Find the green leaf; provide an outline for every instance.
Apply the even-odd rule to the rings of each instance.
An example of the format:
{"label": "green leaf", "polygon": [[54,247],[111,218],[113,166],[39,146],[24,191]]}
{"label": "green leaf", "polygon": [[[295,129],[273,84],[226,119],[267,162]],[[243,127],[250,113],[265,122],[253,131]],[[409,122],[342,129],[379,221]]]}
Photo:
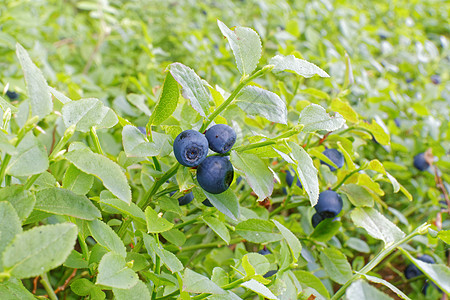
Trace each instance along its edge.
{"label": "green leaf", "polygon": [[[0,201],[0,257],[6,247],[13,239],[16,235],[22,232],[21,222],[13,206],[8,202],[4,201]],[[0,261],[0,270],[2,270],[2,261]]]}
{"label": "green leaf", "polygon": [[36,202],[35,209],[55,214],[71,216],[80,219],[91,220],[102,217],[98,209],[87,197],[73,193],[72,191],[60,188],[49,188],[47,189],[43,189],[36,192]]}
{"label": "green leaf", "polygon": [[336,98],[332,100],[330,108],[334,111],[339,113],[348,121],[353,123],[357,123],[359,121],[358,117],[358,113],[354,111],[350,104],[339,99],[340,98]]}
{"label": "green leaf", "polygon": [[150,300],[151,298],[150,292],[145,283],[140,280],[139,280],[136,285],[128,289],[125,289],[113,288],[113,292],[116,300]]}
{"label": "green leaf", "polygon": [[355,184],[347,184],[345,185],[340,187],[340,191],[341,191],[346,194],[351,203],[355,206],[364,206],[373,207],[374,203],[374,199],[371,193],[363,186],[362,186]]}
{"label": "green leaf", "polygon": [[317,174],[317,170],[314,166],[312,159],[302,147],[293,142],[289,142],[289,146],[292,148],[292,152],[290,154],[291,158],[298,164],[294,166],[297,172],[298,177],[301,182],[303,187],[307,193],[312,206],[315,206],[318,200],[319,194],[319,183]]}
{"label": "green leaf", "polygon": [[[7,135],[2,131],[0,129],[0,151],[7,153],[10,155],[15,155],[17,154],[17,150],[16,149],[10,142]],[[1,115],[1,111],[0,109],[0,113]]]}
{"label": "green leaf", "polygon": [[18,109],[7,101],[2,97],[0,95],[0,109],[4,112],[9,108],[13,114],[18,112]]}
{"label": "green leaf", "polygon": [[255,269],[251,264],[250,265],[249,259],[247,255],[244,255],[242,258],[242,266],[245,272],[246,277],[251,277],[255,275],[256,274]]}
{"label": "green leaf", "polygon": [[317,89],[313,88],[307,88],[299,91],[300,93],[307,94],[314,97],[319,99],[323,99],[330,100],[330,96],[327,93]]}
{"label": "green leaf", "polygon": [[404,254],[406,254],[409,259],[429,278],[440,288],[448,294],[450,294],[450,268],[443,264],[430,264],[422,261],[418,259],[413,258],[411,254],[405,250],[401,249]]}
{"label": "green leaf", "polygon": [[296,236],[287,228],[276,220],[272,220],[272,221],[276,226],[281,233],[288,244],[295,262],[297,262],[299,256],[302,249],[301,243],[300,242]]}
{"label": "green leaf", "polygon": [[331,77],[327,73],[320,68],[314,64],[302,59],[298,59],[293,55],[283,56],[285,55],[277,55],[271,59],[270,58],[269,64],[275,65],[274,71],[285,71],[292,72],[304,77],[308,78],[313,76],[317,74],[321,77]]}
{"label": "green leaf", "polygon": [[150,233],[159,233],[170,230],[174,225],[175,224],[171,223],[158,214],[158,213],[149,206],[145,209],[145,214],[147,226],[147,232]]}
{"label": "green leaf", "polygon": [[103,256],[98,267],[98,274],[96,284],[104,285],[110,287],[122,289],[129,289],[137,284],[139,280],[137,274],[132,270],[126,266],[126,262],[124,257],[114,252],[109,252]]}
{"label": "green leaf", "polygon": [[321,294],[322,296],[326,298],[330,298],[329,292],[328,291],[325,287],[321,280],[308,271],[298,270],[294,270],[293,273],[296,277],[297,279],[300,283],[303,289],[304,288],[311,287]]}
{"label": "green leaf", "polygon": [[37,298],[27,290],[23,285],[21,281],[15,278],[10,278],[9,280],[2,282],[0,282],[0,299],[7,300],[34,300]]}
{"label": "green leaf", "polygon": [[182,88],[182,96],[186,99],[190,100],[191,105],[201,116],[205,117],[209,113],[210,101],[213,101],[211,94],[202,81],[202,79],[190,68],[180,63],[174,63],[168,66],[170,73]]}
{"label": "green leaf", "polygon": [[18,234],[14,239],[6,248],[3,254],[3,266],[5,270],[15,277],[20,278],[27,278],[37,276],[46,272],[62,264],[66,259],[74,247],[77,234],[77,230],[76,225],[69,223],[64,223],[60,224],[35,227],[25,232]]}
{"label": "green leaf", "polygon": [[180,192],[186,191],[191,189],[196,186],[193,179],[189,168],[178,168],[176,176],[176,178],[179,188]]}
{"label": "green leaf", "polygon": [[104,106],[100,100],[93,98],[87,98],[69,102],[64,105],[61,112],[66,127],[70,127],[72,125],[76,125],[76,131],[89,132],[91,127],[95,126],[98,129],[113,127],[118,121],[116,114],[109,108]]}
{"label": "green leaf", "polygon": [[70,286],[72,291],[77,295],[80,296],[88,296],[90,293],[91,289],[95,288],[95,284],[90,281],[89,280],[84,278],[82,278],[75,280]]}
{"label": "green leaf", "polygon": [[178,103],[179,91],[178,85],[176,80],[175,80],[169,71],[166,76],[158,102],[155,107],[149,121],[149,124],[154,125],[159,125],[169,117],[172,115],[176,108]]}
{"label": "green leaf", "polygon": [[155,263],[155,254],[159,257],[164,265],[173,273],[179,272],[185,269],[180,261],[173,253],[162,248],[160,244],[157,244],[155,240],[147,234],[143,234],[144,243],[151,258]]}
{"label": "green leaf", "polygon": [[99,244],[110,251],[112,251],[120,255],[124,258],[126,257],[126,249],[121,239],[112,228],[103,222],[97,219],[87,223],[92,236],[97,242]]}
{"label": "green leaf", "polygon": [[400,298],[407,300],[411,300],[409,297],[396,287],[387,281],[381,278],[376,277],[365,274],[362,275],[368,280],[375,283],[380,284],[381,284],[387,287],[392,291],[397,294]]}
{"label": "green leaf", "polygon": [[42,73],[31,60],[26,50],[18,43],[16,45],[16,53],[21,66],[24,73],[25,80],[27,87],[31,106],[32,116],[39,116],[39,119],[42,119],[53,111],[53,104],[51,95],[46,81]]}
{"label": "green leaf", "polygon": [[205,195],[211,203],[216,208],[221,212],[236,222],[240,217],[240,212],[239,201],[234,193],[231,189],[227,189],[225,192],[218,194],[212,194],[202,190]]}
{"label": "green leaf", "polygon": [[438,232],[438,238],[445,242],[445,243],[450,244],[450,230],[442,230]]}
{"label": "green leaf", "polygon": [[328,241],[339,232],[340,229],[342,224],[340,221],[334,221],[331,219],[325,219],[318,224],[311,235],[311,239],[321,242],[326,242]]}
{"label": "green leaf", "polygon": [[334,131],[340,128],[345,124],[345,120],[339,113],[335,113],[335,117],[331,117],[327,114],[325,109],[319,105],[311,104],[303,109],[300,114],[299,123],[304,125],[303,132],[313,132],[319,130]]}
{"label": "green leaf", "polygon": [[24,190],[24,187],[19,185],[11,185],[11,186],[0,188],[0,201],[7,201],[13,206],[21,221],[25,220],[29,216],[33,209],[35,204],[35,198],[33,194],[28,190]]}
{"label": "green leaf", "polygon": [[283,124],[287,124],[287,110],[285,102],[276,94],[256,86],[248,86],[243,88],[236,98],[234,102],[246,113],[252,115],[261,116],[265,118],[270,121]]}
{"label": "green leaf", "polygon": [[226,292],[212,281],[206,277],[191,270],[186,268],[184,272],[183,281],[183,291],[194,293],[202,293],[221,294],[225,294]]}
{"label": "green leaf", "polygon": [[363,240],[357,238],[351,237],[346,241],[346,246],[360,252],[365,253],[370,253],[370,248],[368,244]]}
{"label": "green leaf", "polygon": [[404,237],[405,235],[399,228],[376,210],[372,208],[362,207],[356,207],[351,213],[351,217],[356,226],[364,228],[373,238],[379,239],[384,241],[386,247],[390,244]]}
{"label": "green leaf", "polygon": [[265,286],[257,281],[253,279],[250,280],[245,282],[241,284],[241,286],[247,288],[260,295],[268,299],[272,299],[277,300],[278,298]]}
{"label": "green leaf", "polygon": [[49,90],[53,96],[57,99],[63,104],[65,104],[72,101],[71,99],[66,96],[62,93],[58,91],[52,87],[49,86]]}
{"label": "green leaf", "polygon": [[186,238],[185,234],[180,231],[180,230],[173,228],[160,234],[169,242],[179,247],[180,247],[186,242]]}
{"label": "green leaf", "polygon": [[226,37],[235,57],[236,63],[239,70],[242,75],[246,75],[251,74],[256,67],[258,63],[261,56],[262,50],[261,42],[259,36],[253,29],[245,27],[236,27],[233,31],[228,28],[224,23],[219,20],[217,21],[219,28],[224,36]]}
{"label": "green leaf", "polygon": [[7,168],[7,174],[14,176],[28,176],[41,173],[48,169],[49,163],[47,153],[44,147],[33,134],[32,132],[28,132],[16,148],[17,154],[12,156]]}
{"label": "green leaf", "polygon": [[123,126],[122,135],[122,141],[126,155],[129,157],[140,157],[155,156],[160,153],[160,147],[154,143],[150,143],[142,133],[136,127],[129,125]]}
{"label": "green leaf", "polygon": [[128,204],[131,202],[131,191],[126,177],[123,173],[121,168],[115,163],[109,159],[101,155],[94,153],[87,149],[82,150],[75,150],[65,154],[65,158],[75,165],[79,169],[84,172],[95,176],[99,178],[107,189],[120,199]]}
{"label": "green leaf", "polygon": [[146,115],[149,116],[151,116],[151,112],[149,108],[148,107],[147,99],[145,95],[131,93],[126,96],[126,97],[129,102],[135,106]]}
{"label": "green leaf", "polygon": [[385,294],[380,291],[363,280],[360,279],[354,282],[347,288],[346,293],[346,299],[351,300],[371,299],[384,300],[392,300],[392,298]]}
{"label": "green leaf", "polygon": [[65,173],[62,184],[63,184],[63,188],[70,190],[76,194],[81,195],[86,195],[91,189],[94,182],[94,177],[81,171],[72,164],[70,164]]}
{"label": "green leaf", "polygon": [[245,254],[246,255],[243,257],[247,257],[247,261],[254,269],[256,274],[262,275],[266,274],[269,270],[270,268],[270,264],[266,256],[262,255],[258,253],[250,253],[252,252]]}
{"label": "green leaf", "polygon": [[342,285],[346,283],[352,276],[352,270],[350,265],[347,260],[346,256],[338,250],[334,248],[323,248],[319,256],[320,261],[324,268],[326,272],[332,280]]}
{"label": "green leaf", "polygon": [[135,204],[132,201],[129,206],[124,202],[123,201],[116,198],[108,197],[106,199],[102,198],[100,199],[100,203],[116,209],[120,211],[122,213],[145,225],[146,223],[145,217],[145,213]]}
{"label": "green leaf", "polygon": [[246,182],[247,182],[258,197],[258,200],[261,201],[268,197],[272,195],[274,183],[274,176],[273,174],[262,160],[257,156],[253,154],[247,153],[238,153],[235,151],[231,152],[230,160],[232,163],[233,167],[243,172],[245,175]]}
{"label": "green leaf", "polygon": [[357,124],[359,126],[366,129],[371,133],[378,143],[385,146],[390,144],[390,136],[376,121],[372,121],[372,123],[361,122]]}
{"label": "green leaf", "polygon": [[72,250],[70,254],[66,260],[63,265],[66,267],[73,268],[81,269],[90,267],[89,266],[88,261],[86,261],[83,257],[83,255],[75,250]]}
{"label": "green leaf", "polygon": [[256,219],[249,219],[239,223],[236,227],[236,233],[238,234],[250,242],[255,243],[266,243],[278,241],[282,239],[282,235],[274,232],[275,225],[271,222],[266,220]]}
{"label": "green leaf", "polygon": [[203,221],[223,240],[228,244],[229,244],[230,240],[230,235],[228,230],[224,223],[214,217],[202,217]]}

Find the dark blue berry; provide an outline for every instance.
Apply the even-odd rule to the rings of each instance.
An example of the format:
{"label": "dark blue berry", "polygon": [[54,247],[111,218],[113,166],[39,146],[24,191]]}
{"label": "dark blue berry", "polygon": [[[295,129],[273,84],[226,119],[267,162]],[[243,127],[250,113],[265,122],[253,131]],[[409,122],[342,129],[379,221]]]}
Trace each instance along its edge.
{"label": "dark blue berry", "polygon": [[431,78],[430,78],[433,84],[437,85],[441,83],[441,79],[439,75],[437,74],[433,75],[432,74]]}
{"label": "dark blue berry", "polygon": [[272,253],[266,248],[262,249],[257,252],[262,255],[267,255]]}
{"label": "dark blue berry", "polygon": [[[194,196],[192,192],[189,193],[184,195],[178,198],[178,202],[180,206],[186,205],[190,203],[194,198]],[[171,196],[176,192],[171,192],[170,194]]]}
{"label": "dark blue berry", "polygon": [[202,203],[204,205],[208,207],[213,207],[213,205],[210,201],[209,199],[205,199]]}
{"label": "dark blue berry", "polygon": [[190,167],[198,166],[206,158],[208,151],[208,142],[204,135],[197,131],[193,130],[186,130],[179,134],[176,138],[174,142],[173,147],[174,154],[179,163],[185,166]]}
{"label": "dark blue berry", "polygon": [[[291,168],[289,168],[286,172],[286,183],[287,183],[289,187],[291,187],[294,179],[294,177],[296,177],[295,171]],[[296,183],[299,188],[302,188],[302,185],[299,178],[297,176],[297,183]]]}
{"label": "dark blue berry", "polygon": [[323,218],[333,218],[337,216],[341,212],[343,205],[342,199],[339,194],[331,190],[327,190],[320,193],[317,204],[314,206],[318,214]]}
{"label": "dark blue berry", "polygon": [[419,153],[414,157],[414,161],[413,163],[416,168],[421,171],[428,169],[429,165],[427,161],[425,159],[425,153]]}
{"label": "dark blue berry", "polygon": [[198,166],[197,171],[197,180],[200,186],[206,191],[213,194],[218,194],[226,191],[229,187],[233,179],[234,173],[233,167],[231,163],[227,157],[215,156],[209,156]]}
{"label": "dark blue berry", "polygon": [[[330,159],[337,167],[337,168],[341,168],[344,164],[344,157],[342,153],[336,149],[333,149],[329,148],[325,150],[322,153]],[[332,166],[321,160],[321,163],[328,166],[329,166],[331,172],[338,170],[336,168]]]}
{"label": "dark blue berry", "polygon": [[13,91],[8,90],[6,93],[6,94],[10,100],[15,100],[19,98],[19,94]]}
{"label": "dark blue berry", "polygon": [[272,270],[268,271],[265,275],[264,273],[263,277],[266,278],[270,277],[276,274],[278,270]]}
{"label": "dark blue berry", "polygon": [[[417,277],[423,274],[421,270],[415,265],[413,264],[409,264],[406,268],[404,272],[407,279],[411,279],[412,278]],[[435,264],[435,260],[430,256],[425,254],[417,258],[417,259],[430,264]]]}
{"label": "dark blue berry", "polygon": [[397,127],[400,128],[401,127],[401,123],[400,118],[396,117],[398,118],[394,118],[394,122]]}
{"label": "dark blue berry", "polygon": [[318,213],[315,213],[312,217],[311,223],[314,228],[317,227],[318,224],[323,221],[323,220],[322,216]]}
{"label": "dark blue berry", "polygon": [[205,136],[208,141],[210,149],[215,152],[220,153],[225,153],[229,151],[236,142],[236,134],[234,130],[230,126],[223,124],[218,124],[211,127],[205,132]]}
{"label": "dark blue berry", "polygon": [[144,127],[137,127],[137,128],[142,134],[146,135],[146,128]]}

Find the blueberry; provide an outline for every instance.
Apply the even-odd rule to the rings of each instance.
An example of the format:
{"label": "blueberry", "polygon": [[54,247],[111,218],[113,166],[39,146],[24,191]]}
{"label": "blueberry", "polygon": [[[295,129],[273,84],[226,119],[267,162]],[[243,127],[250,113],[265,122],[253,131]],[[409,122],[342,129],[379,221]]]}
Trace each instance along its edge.
{"label": "blueberry", "polygon": [[201,203],[204,205],[208,207],[213,207],[213,204],[208,200],[210,199],[206,199]]}
{"label": "blueberry", "polygon": [[[289,187],[291,187],[295,176],[295,171],[291,168],[289,168],[286,172],[286,183],[287,183]],[[297,183],[296,183],[299,188],[302,188],[302,185],[298,177],[297,178]]]}
{"label": "blueberry", "polygon": [[142,134],[146,135],[147,133],[146,132],[146,128],[144,127],[137,127],[137,128]]}
{"label": "blueberry", "polygon": [[[192,192],[189,193],[184,195],[178,198],[178,202],[180,206],[186,205],[190,203],[194,198],[194,196]],[[175,191],[170,193],[171,197],[175,192]]]}
{"label": "blueberry", "polygon": [[416,168],[421,171],[428,169],[429,165],[427,161],[425,159],[425,153],[419,153],[414,157],[414,161],[413,163]]}
{"label": "blueberry", "polygon": [[[411,279],[412,278],[417,277],[423,274],[421,270],[415,265],[413,264],[409,264],[406,268],[404,272],[407,279]],[[430,256],[425,254],[417,258],[417,259],[430,264],[435,264],[435,260]]]}
{"label": "blueberry", "polygon": [[200,186],[206,191],[213,194],[218,194],[226,191],[229,187],[233,179],[234,173],[233,167],[231,163],[227,157],[215,156],[209,156],[198,166],[197,173],[197,180]]}
{"label": "blueberry", "polygon": [[441,83],[441,79],[439,75],[437,74],[433,75],[430,78],[433,84],[437,85]]}
{"label": "blueberry", "polygon": [[314,206],[318,214],[323,218],[333,218],[338,215],[341,211],[343,206],[343,201],[339,194],[331,190],[327,190],[320,193],[317,204]]}
{"label": "blueberry", "polygon": [[13,91],[8,90],[6,93],[6,94],[10,100],[15,100],[19,98],[19,94]]}
{"label": "blueberry", "polygon": [[397,127],[400,128],[401,126],[401,122],[400,118],[396,117],[398,118],[394,118],[394,122]]}
{"label": "blueberry", "polygon": [[197,131],[193,130],[186,130],[179,134],[176,138],[173,145],[174,154],[179,163],[185,166],[190,167],[198,166],[206,158],[208,151],[208,141],[203,134]]}
{"label": "blueberry", "polygon": [[264,249],[259,250],[258,253],[262,255],[267,255],[272,253],[265,247],[264,248]]}
{"label": "blueberry", "polygon": [[236,142],[236,134],[234,130],[230,126],[223,124],[218,124],[211,127],[205,132],[205,136],[208,141],[210,149],[215,152],[220,153],[225,153],[229,151]]}
{"label": "blueberry", "polygon": [[[329,148],[325,150],[322,153],[330,159],[337,167],[337,168],[341,168],[344,164],[344,157],[342,153],[336,149],[331,149]],[[338,170],[336,168],[328,164],[323,161],[320,162],[323,164],[329,166],[331,172]]]}
{"label": "blueberry", "polygon": [[278,270],[272,270],[268,271],[265,275],[264,273],[263,277],[266,278],[270,277],[277,273]]}
{"label": "blueberry", "polygon": [[314,228],[317,227],[318,224],[322,221],[323,221],[323,220],[322,216],[318,213],[315,213],[312,217],[311,223]]}
{"label": "blueberry", "polygon": [[412,78],[407,78],[406,81],[406,83],[411,83],[415,80]]}

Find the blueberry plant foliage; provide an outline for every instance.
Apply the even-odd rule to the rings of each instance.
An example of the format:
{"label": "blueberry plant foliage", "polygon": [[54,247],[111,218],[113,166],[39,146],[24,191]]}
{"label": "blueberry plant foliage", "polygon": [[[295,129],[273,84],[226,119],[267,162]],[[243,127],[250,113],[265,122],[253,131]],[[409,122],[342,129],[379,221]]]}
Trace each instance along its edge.
{"label": "blueberry plant foliage", "polygon": [[[101,29],[83,66],[63,50],[57,53],[69,75],[52,66],[38,43],[32,51],[40,56],[38,61],[6,31],[0,31],[0,43],[6,59],[12,55],[10,49],[14,46],[17,60],[1,73],[4,92],[0,98],[0,299],[34,299],[38,297],[80,299],[341,299],[420,299],[437,299],[450,292],[449,245],[450,241],[449,158],[449,102],[448,71],[449,43],[432,22],[422,32],[432,31],[431,40],[419,39],[414,44],[401,34],[375,29],[363,16],[356,23],[350,8],[335,17],[332,3],[315,1],[304,6],[299,20],[291,13],[301,9],[280,1],[277,11],[268,1],[255,10],[241,10],[240,17],[253,12],[256,31],[248,27],[229,27],[220,20],[206,33],[191,28],[173,27],[177,39],[183,39],[185,29],[194,32],[183,42],[189,56],[168,37],[157,33],[176,22],[153,15],[160,30],[151,35],[146,23],[134,24],[126,15],[139,16],[139,6],[131,2],[123,5],[123,12],[108,4],[82,1],[75,7],[97,21]],[[215,124],[228,124],[235,135],[230,151],[210,151],[202,161],[218,160],[232,165],[234,177],[221,193],[208,192],[197,182],[197,172],[207,172],[211,164],[180,164],[179,149],[189,148],[189,141],[173,146],[181,132],[192,131],[200,138]],[[117,43],[117,36],[128,37],[139,27],[145,42]],[[329,23],[339,17],[339,37],[315,27]],[[79,14],[71,30],[85,33],[85,15]],[[274,33],[266,30],[279,21],[289,14],[288,22]],[[417,66],[422,73],[441,71],[426,81],[410,65]],[[206,39],[216,44],[217,59],[213,59]],[[308,26],[308,16],[320,17],[323,22]],[[321,56],[310,55],[317,65],[306,60],[302,53],[318,52]],[[117,61],[136,68],[135,72],[113,65]],[[166,3],[179,14],[187,13],[175,3]],[[374,46],[379,46],[381,64],[372,55]],[[405,18],[405,28],[414,31],[412,18]],[[412,48],[416,56],[408,61],[403,54]],[[53,47],[64,47],[72,38],[64,38]],[[23,39],[28,42],[36,32],[26,30]],[[13,30],[20,23],[6,22],[5,29]],[[214,9],[203,8],[200,14],[207,17]],[[138,57],[126,57],[127,51],[139,52]],[[294,44],[304,32],[305,44]],[[196,60],[205,58],[205,62],[196,70]],[[376,4],[380,12],[389,9],[381,3]],[[358,34],[358,25],[367,27],[363,34]],[[98,72],[96,65],[112,64]],[[231,4],[215,4],[218,11]],[[156,59],[158,55],[168,59],[162,63]],[[200,180],[208,187],[208,175]],[[52,6],[48,14],[57,13]]]}

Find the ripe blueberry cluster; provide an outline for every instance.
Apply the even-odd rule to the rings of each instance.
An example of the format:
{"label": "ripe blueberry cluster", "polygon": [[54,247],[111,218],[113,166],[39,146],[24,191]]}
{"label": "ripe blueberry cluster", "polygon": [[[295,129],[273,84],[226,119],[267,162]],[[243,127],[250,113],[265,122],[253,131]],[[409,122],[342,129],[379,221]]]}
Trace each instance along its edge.
{"label": "ripe blueberry cluster", "polygon": [[236,134],[232,128],[223,124],[218,124],[211,127],[203,134],[194,130],[188,130],[184,131],[177,136],[173,145],[174,154],[178,162],[184,166],[191,167],[197,167],[197,180],[200,186],[206,191],[213,194],[218,194],[227,190],[232,182],[234,174],[233,167],[228,158],[223,156],[211,156],[207,157],[208,152],[208,148],[217,153],[224,154],[231,150],[236,140]]}
{"label": "ripe blueberry cluster", "polygon": [[[405,277],[408,279],[410,279],[423,275],[423,273],[417,266],[413,264],[409,264],[404,271]],[[418,257],[417,259],[429,264],[435,264],[435,260],[430,256],[426,254],[423,255]],[[422,292],[425,294],[428,287],[428,283],[427,281],[423,287]],[[442,292],[433,282],[432,285],[436,288],[441,292]]]}
{"label": "ripe blueberry cluster", "polygon": [[312,217],[312,224],[315,228],[319,223],[325,219],[330,218],[334,218],[341,212],[343,205],[342,199],[339,194],[331,190],[327,190],[320,193],[317,204],[313,207],[316,209],[316,213]]}

